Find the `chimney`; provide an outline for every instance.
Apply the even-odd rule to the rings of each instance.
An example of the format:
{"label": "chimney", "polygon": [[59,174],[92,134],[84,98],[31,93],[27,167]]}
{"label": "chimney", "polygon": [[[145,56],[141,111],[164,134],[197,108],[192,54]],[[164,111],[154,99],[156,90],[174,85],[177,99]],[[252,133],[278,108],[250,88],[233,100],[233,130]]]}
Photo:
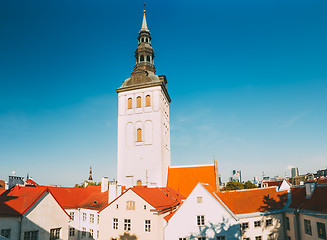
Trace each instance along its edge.
{"label": "chimney", "polygon": [[310,199],[314,191],[315,187],[315,182],[307,182],[305,183],[306,199]]}
{"label": "chimney", "polygon": [[22,186],[24,186],[24,177],[13,176],[9,176],[9,189],[10,189],[16,185],[16,184]]}
{"label": "chimney", "polygon": [[102,177],[101,186],[101,192],[104,192],[108,190],[109,188],[109,182],[108,177]]}
{"label": "chimney", "polygon": [[216,187],[216,191],[219,192],[220,190],[219,174],[218,169],[218,161],[216,160],[214,160],[214,167],[215,173]]}
{"label": "chimney", "polygon": [[117,181],[113,180],[114,181],[109,181],[109,191],[108,195],[109,193],[108,203],[110,203],[120,195],[121,195],[122,191],[122,187],[117,185]]}

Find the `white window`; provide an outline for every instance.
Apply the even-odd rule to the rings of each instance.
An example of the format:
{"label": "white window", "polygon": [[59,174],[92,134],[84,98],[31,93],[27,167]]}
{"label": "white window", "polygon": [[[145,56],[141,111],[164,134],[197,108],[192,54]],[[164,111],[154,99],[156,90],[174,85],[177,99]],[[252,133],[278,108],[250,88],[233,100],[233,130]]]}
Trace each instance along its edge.
{"label": "white window", "polygon": [[135,210],[135,202],[133,201],[127,201],[126,204],[127,204],[126,207],[127,210]]}
{"label": "white window", "polygon": [[144,204],[144,210],[148,209],[147,208],[146,204],[145,206]]}
{"label": "white window", "polygon": [[242,239],[244,240],[250,240],[250,238],[249,237],[245,237],[245,238]]}
{"label": "white window", "polygon": [[205,225],[204,216],[205,215],[199,215],[201,216],[197,216],[197,225],[200,226],[204,226]]}
{"label": "white window", "polygon": [[74,221],[74,212],[70,212],[70,216],[72,221]]}
{"label": "white window", "polygon": [[28,232],[24,232],[24,240],[38,240],[38,231],[26,231]]}
{"label": "white window", "polygon": [[69,236],[75,236],[75,228],[71,227],[69,229]]}
{"label": "white window", "polygon": [[93,237],[93,233],[94,233],[93,229],[90,229],[89,236],[89,237]]}
{"label": "white window", "polygon": [[82,237],[86,236],[86,228],[84,226],[82,229]]}
{"label": "white window", "polygon": [[149,220],[145,220],[145,232],[150,232],[151,230],[151,221]]}
{"label": "white window", "polygon": [[50,229],[50,240],[60,239],[60,228],[56,228],[54,229]]}
{"label": "white window", "polygon": [[217,235],[216,240],[225,240],[225,236],[218,236]]}
{"label": "white window", "polygon": [[99,237],[99,229],[97,232],[97,240]]}
{"label": "white window", "polygon": [[260,221],[255,221],[254,223],[254,227],[260,227],[261,225],[261,221],[259,220]]}
{"label": "white window", "polygon": [[255,240],[262,240],[262,236],[257,236],[256,235]]}
{"label": "white window", "polygon": [[118,218],[113,218],[113,229],[118,229]]}
{"label": "white window", "polygon": [[243,230],[249,228],[249,224],[250,223],[246,222],[241,224],[243,225],[241,226]]}
{"label": "white window", "polygon": [[100,219],[100,215],[97,215],[97,224],[99,224]]}
{"label": "white window", "polygon": [[186,236],[185,238],[179,238],[179,240],[187,240]]}
{"label": "white window", "polygon": [[86,221],[86,217],[87,217],[86,213],[83,213],[82,217],[83,215],[83,221]]}
{"label": "white window", "polygon": [[272,224],[272,219],[267,219],[266,222],[266,227],[273,225]]}
{"label": "white window", "polygon": [[116,203],[116,209],[120,208],[119,207],[118,203],[117,205]]}
{"label": "white window", "polygon": [[94,214],[90,214],[90,223],[94,223]]}
{"label": "white window", "polygon": [[131,229],[131,219],[124,219],[124,231],[130,231]]}
{"label": "white window", "polygon": [[6,238],[10,239],[10,237],[11,229],[2,229],[1,232],[0,236],[2,236]]}
{"label": "white window", "polygon": [[206,237],[197,237],[198,240],[206,240]]}
{"label": "white window", "polygon": [[202,203],[202,197],[197,197],[197,203]]}

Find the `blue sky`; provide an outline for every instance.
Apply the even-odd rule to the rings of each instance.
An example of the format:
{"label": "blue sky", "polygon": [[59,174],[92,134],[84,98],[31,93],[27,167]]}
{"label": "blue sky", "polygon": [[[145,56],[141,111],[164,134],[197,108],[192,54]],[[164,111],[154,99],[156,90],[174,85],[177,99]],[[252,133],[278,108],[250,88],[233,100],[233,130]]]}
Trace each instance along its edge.
{"label": "blue sky", "polygon": [[[241,169],[244,180],[264,174],[270,176],[289,174],[288,166],[298,166],[300,173],[312,172],[327,167],[327,57],[327,1],[248,0],[208,1],[169,1],[147,1],[147,19],[156,56],[155,63],[158,75],[167,75],[169,93],[172,99],[170,107],[171,123],[171,151],[172,165],[208,164],[217,159],[223,180],[227,180],[233,169]],[[17,175],[24,176],[28,173],[40,184],[58,184],[69,186],[79,183],[88,177],[89,166],[92,165],[95,180],[99,181],[102,176],[116,177],[117,95],[115,91],[130,74],[135,64],[134,55],[142,19],[143,1],[65,0],[30,0],[0,1],[0,179],[6,179],[15,170]]]}

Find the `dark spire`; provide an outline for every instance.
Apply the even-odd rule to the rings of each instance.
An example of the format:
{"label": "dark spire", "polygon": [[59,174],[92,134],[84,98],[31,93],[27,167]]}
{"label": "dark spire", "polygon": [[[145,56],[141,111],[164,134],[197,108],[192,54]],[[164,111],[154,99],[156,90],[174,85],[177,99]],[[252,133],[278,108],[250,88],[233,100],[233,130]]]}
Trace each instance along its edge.
{"label": "dark spire", "polygon": [[148,30],[145,12],[145,10],[144,9],[143,19],[141,28],[139,32],[138,42],[138,46],[135,52],[136,64],[134,68],[134,72],[138,70],[147,70],[152,72],[155,73],[155,68],[153,63],[154,56],[154,52],[151,46],[151,38],[150,31]]}
{"label": "dark spire", "polygon": [[92,181],[91,182],[93,181],[92,174],[92,167],[90,167],[90,172],[88,181]]}

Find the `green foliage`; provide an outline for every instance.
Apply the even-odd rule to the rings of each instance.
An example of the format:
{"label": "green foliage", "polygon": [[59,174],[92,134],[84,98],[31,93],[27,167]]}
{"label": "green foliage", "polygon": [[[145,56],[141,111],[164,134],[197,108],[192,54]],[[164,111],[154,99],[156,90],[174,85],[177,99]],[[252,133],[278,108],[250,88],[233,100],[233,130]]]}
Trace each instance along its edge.
{"label": "green foliage", "polygon": [[97,186],[101,185],[101,182],[95,183],[97,182],[90,182],[86,180],[82,183],[80,184],[75,184],[75,186],[73,187],[78,188],[83,188],[88,185],[93,186]]}
{"label": "green foliage", "polygon": [[257,186],[253,183],[250,181],[248,181],[244,183],[244,188],[246,189],[257,188]]}
{"label": "green foliage", "polygon": [[253,183],[250,181],[245,182],[244,184],[239,182],[233,181],[231,181],[226,184],[226,186],[222,189],[223,191],[234,190],[245,189],[256,188],[257,186]]}
{"label": "green foliage", "polygon": [[243,184],[239,182],[233,181],[231,181],[227,183],[225,188],[223,189],[226,190],[233,190],[244,189],[244,184]]}

